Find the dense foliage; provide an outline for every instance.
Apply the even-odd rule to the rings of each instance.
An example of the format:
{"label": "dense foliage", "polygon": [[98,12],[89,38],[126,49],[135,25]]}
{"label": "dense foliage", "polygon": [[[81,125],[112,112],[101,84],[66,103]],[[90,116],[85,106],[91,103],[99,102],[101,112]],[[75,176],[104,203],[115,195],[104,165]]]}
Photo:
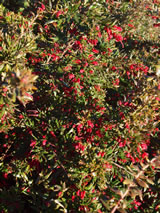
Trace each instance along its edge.
{"label": "dense foliage", "polygon": [[160,206],[160,170],[160,126],[159,122],[160,96],[160,81],[158,67],[160,51],[159,31],[160,23],[160,9],[158,0],[130,1],[94,0],[72,0],[10,1],[1,1],[0,10],[0,115],[0,208],[1,212],[91,212],[112,212],[137,212],[154,213],[159,212]]}

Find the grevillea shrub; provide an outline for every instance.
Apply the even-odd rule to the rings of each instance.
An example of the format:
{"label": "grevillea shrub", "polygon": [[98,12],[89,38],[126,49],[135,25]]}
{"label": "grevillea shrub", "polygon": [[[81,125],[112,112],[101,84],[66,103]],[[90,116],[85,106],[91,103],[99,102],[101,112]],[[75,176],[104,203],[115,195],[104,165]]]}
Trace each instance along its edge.
{"label": "grevillea shrub", "polygon": [[[61,0],[57,1],[47,0],[45,1],[34,1],[34,6],[30,5],[23,10],[24,19],[29,21],[34,20],[34,24],[27,25],[24,38],[26,42],[19,58],[15,60],[17,53],[7,58],[1,46],[1,58],[6,58],[1,64],[10,63],[10,73],[15,67],[15,61],[22,67],[19,63],[25,62],[23,68],[18,71],[19,76],[23,76],[23,70],[25,66],[32,77],[32,81],[26,81],[25,88],[30,89],[36,79],[35,88],[37,88],[33,94],[33,99],[28,102],[23,103],[19,95],[15,101],[16,106],[12,114],[15,119],[10,129],[1,128],[0,157],[1,161],[0,174],[0,208],[2,212],[109,212],[113,213],[118,212],[159,212],[160,202],[159,178],[160,158],[159,146],[160,136],[159,127],[160,91],[160,81],[154,66],[158,64],[160,50],[159,35],[159,1],[116,1],[108,0],[91,1]],[[12,92],[21,86],[13,84],[9,75],[9,82],[5,88],[10,88]],[[36,43],[33,49],[26,49],[31,40]],[[8,72],[5,66],[2,70],[1,81]],[[5,28],[4,16],[2,16],[2,33]],[[13,12],[11,16],[7,16],[12,20],[14,16],[21,16]],[[14,29],[16,37],[21,28]],[[9,97],[2,92],[1,98]],[[19,49],[19,42],[14,48]],[[1,43],[6,42],[3,37]],[[16,76],[12,76],[14,81]]]}
{"label": "grevillea shrub", "polygon": [[19,14],[16,14],[12,12],[7,11],[3,6],[0,6],[0,23],[1,27],[0,38],[0,47],[1,45],[0,54],[0,86],[1,84],[0,93],[1,94],[0,101],[0,113],[1,123],[0,132],[16,126],[14,126],[14,122],[16,118],[13,115],[15,108],[17,98],[23,105],[27,104],[27,102],[32,100],[31,93],[33,89],[37,89],[33,86],[33,84],[38,76],[33,75],[31,69],[27,65],[26,55],[36,49],[35,35],[32,33],[33,29],[34,21],[35,17],[30,20],[25,19],[24,17]]}

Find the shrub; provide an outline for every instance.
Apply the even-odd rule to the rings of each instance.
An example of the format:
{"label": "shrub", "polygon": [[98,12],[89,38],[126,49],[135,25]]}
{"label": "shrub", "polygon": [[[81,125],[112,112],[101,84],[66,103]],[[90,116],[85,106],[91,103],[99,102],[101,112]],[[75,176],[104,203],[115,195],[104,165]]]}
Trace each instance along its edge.
{"label": "shrub", "polygon": [[[11,212],[18,211],[35,212],[141,212],[158,212],[159,205],[159,166],[160,162],[159,149],[159,87],[160,83],[154,67],[158,64],[159,50],[158,29],[159,25],[158,2],[144,1],[80,1],[48,1],[35,2],[33,13],[29,13],[25,18],[34,20],[32,28],[27,27],[22,44],[23,49],[19,58],[15,53],[3,61],[10,65],[6,73],[6,66],[2,68],[1,81],[5,81],[3,75],[9,75],[8,91],[13,94],[16,88],[25,88],[25,92],[33,89],[33,83],[38,74],[35,86],[37,88],[33,95],[33,100],[24,103],[23,107],[17,103],[16,118],[16,122],[12,123],[12,129],[7,131],[3,129],[1,135],[3,139],[1,145],[1,181],[2,181],[0,197],[2,211]],[[17,72],[16,67],[21,67],[24,63],[27,69],[22,69],[15,77],[26,79],[26,70],[29,75],[26,85],[15,84],[8,73]],[[26,44],[33,40],[33,46],[26,48]],[[14,35],[18,37],[18,32],[13,28]],[[5,50],[1,57],[5,58]],[[8,102],[9,93],[5,97]],[[21,96],[16,96],[22,101]],[[10,199],[14,193],[14,199]]]}
{"label": "shrub", "polygon": [[10,121],[14,120],[13,113],[15,109],[16,103],[16,97],[20,101],[25,105],[28,101],[32,100],[31,91],[36,88],[32,85],[38,77],[32,74],[32,70],[28,67],[26,59],[26,55],[36,49],[35,36],[32,32],[32,30],[34,23],[34,18],[29,21],[24,18],[19,14],[15,14],[12,12],[8,12],[2,5],[0,9],[1,21],[1,28],[2,28],[0,36],[1,48],[0,56],[1,60],[0,70],[1,74],[0,84],[2,85],[0,90],[1,94],[0,104],[1,102],[1,114],[2,126],[0,131],[4,131],[7,127],[6,125],[10,126]]}

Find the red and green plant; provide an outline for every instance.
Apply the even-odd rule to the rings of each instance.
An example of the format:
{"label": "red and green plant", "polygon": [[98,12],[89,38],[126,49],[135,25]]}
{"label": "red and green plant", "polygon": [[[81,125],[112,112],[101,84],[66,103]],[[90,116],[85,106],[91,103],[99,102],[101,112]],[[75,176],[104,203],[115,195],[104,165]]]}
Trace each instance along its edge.
{"label": "red and green plant", "polygon": [[159,33],[159,1],[116,1],[108,0],[91,1],[61,0],[57,1],[47,0],[45,1],[29,1],[23,10],[11,12],[11,6],[8,2],[5,7],[1,6],[0,24],[2,29],[0,36],[1,47],[0,52],[1,114],[0,175],[0,208],[2,212],[116,212],[159,212],[160,204],[159,200],[160,136],[159,124],[160,94],[160,80],[156,74],[155,67],[158,62],[160,52]]}

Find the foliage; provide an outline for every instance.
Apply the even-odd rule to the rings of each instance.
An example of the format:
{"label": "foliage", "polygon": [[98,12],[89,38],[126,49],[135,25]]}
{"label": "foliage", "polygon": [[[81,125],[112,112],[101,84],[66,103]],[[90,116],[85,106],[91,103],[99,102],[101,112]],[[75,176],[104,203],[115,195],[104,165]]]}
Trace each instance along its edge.
{"label": "foliage", "polygon": [[0,209],[4,212],[96,212],[158,212],[160,207],[159,198],[159,174],[160,159],[159,144],[160,134],[159,130],[160,88],[160,80],[155,70],[159,57],[159,42],[158,38],[159,22],[159,6],[158,1],[117,1],[107,0],[91,1],[42,0],[44,1],[35,1],[23,10],[23,14],[12,12],[6,16],[8,9],[1,6],[1,61],[1,120],[3,125],[1,131],[0,157],[1,161]]}
{"label": "foliage", "polygon": [[16,98],[24,104],[33,99],[30,93],[34,88],[33,84],[38,76],[33,75],[31,69],[27,66],[26,55],[36,49],[35,36],[32,32],[33,25],[35,20],[33,17],[31,21],[29,21],[24,18],[19,14],[14,14],[13,12],[9,12],[1,5],[0,12],[1,18],[0,23],[1,27],[0,38],[0,43],[1,48],[0,57],[1,62],[0,67],[1,78],[0,80],[1,90],[0,88],[1,98],[0,100],[1,104],[0,118],[2,119],[2,127],[1,131],[6,130],[6,125],[10,126],[9,122],[7,117],[11,118],[14,111],[15,106]]}

